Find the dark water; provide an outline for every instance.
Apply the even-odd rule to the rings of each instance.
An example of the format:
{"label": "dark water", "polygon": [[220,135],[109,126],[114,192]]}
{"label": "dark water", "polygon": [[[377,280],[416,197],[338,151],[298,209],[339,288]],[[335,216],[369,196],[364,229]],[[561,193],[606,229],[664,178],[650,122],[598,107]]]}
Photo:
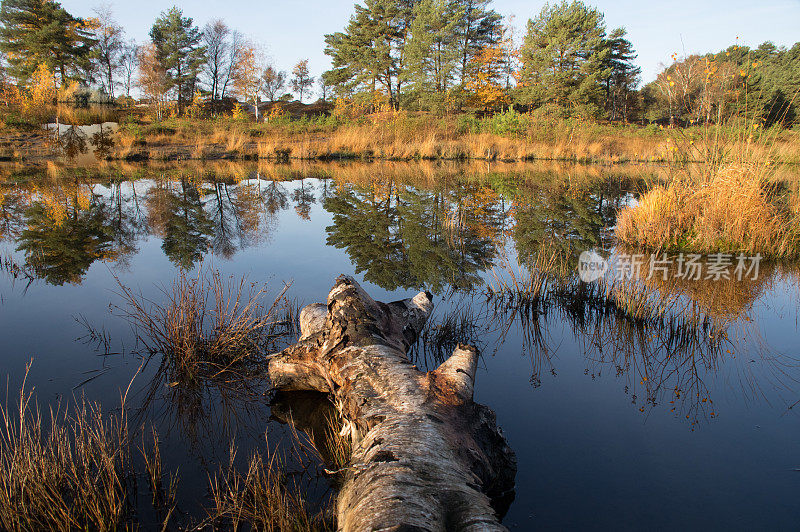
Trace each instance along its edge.
{"label": "dark water", "polygon": [[[290,296],[305,304],[323,300],[338,273],[354,274],[377,300],[398,300],[424,288],[435,294],[437,324],[452,310],[472,316],[466,335],[481,346],[484,358],[476,382],[476,399],[492,408],[518,457],[517,494],[504,522],[509,528],[656,529],[680,528],[795,529],[800,515],[800,414],[797,349],[798,269],[790,264],[763,265],[758,281],[687,282],[675,287],[691,305],[677,314],[698,313],[714,327],[680,333],[672,320],[642,328],[618,316],[565,302],[516,314],[486,304],[485,289],[493,268],[508,260],[516,271],[532,263],[543,242],[574,258],[583,249],[612,249],[615,213],[643,188],[650,169],[625,169],[508,167],[336,166],[254,168],[220,165],[193,167],[118,167],[79,171],[6,168],[0,190],[0,255],[6,265],[0,278],[0,357],[11,391],[19,389],[28,361],[34,360],[29,379],[43,405],[85,395],[112,411],[142,362],[129,326],[108,308],[120,304],[115,278],[154,299],[164,298],[157,286],[171,282],[181,269],[196,270],[199,264],[268,284],[274,293],[291,281]],[[269,444],[288,446],[287,427],[271,420],[266,385],[257,384],[245,392],[214,386],[187,391],[168,387],[151,362],[134,381],[127,402],[137,422],[156,425],[163,439],[166,469],[179,469],[182,513],[195,515],[207,498],[207,475],[228,460],[229,441],[236,437],[240,458]],[[311,475],[305,482],[311,500],[331,493],[327,481]],[[86,323],[103,332],[108,342],[88,337]],[[433,365],[437,353],[419,346],[417,353]]]}

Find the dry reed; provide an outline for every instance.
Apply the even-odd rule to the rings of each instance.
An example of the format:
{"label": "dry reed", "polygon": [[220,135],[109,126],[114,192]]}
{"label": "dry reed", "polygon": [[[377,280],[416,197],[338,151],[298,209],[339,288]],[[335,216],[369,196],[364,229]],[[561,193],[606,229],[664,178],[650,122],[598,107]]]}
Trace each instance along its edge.
{"label": "dry reed", "polygon": [[218,269],[208,272],[201,265],[196,276],[191,278],[184,272],[168,287],[162,287],[161,291],[166,301],[161,303],[146,298],[118,280],[119,294],[125,305],[116,307],[116,311],[136,329],[138,339],[151,354],[161,353],[170,366],[171,373],[189,379],[202,375],[211,377],[264,360],[270,343],[284,335],[283,324],[276,316],[281,306],[287,304],[284,295],[289,288],[288,284],[270,304],[265,304],[266,286],[259,287],[245,279],[223,281]]}
{"label": "dry reed", "polygon": [[0,408],[0,528],[11,531],[36,530],[115,530],[123,527],[132,512],[132,472],[125,415],[104,416],[96,403],[80,402],[72,414],[58,409],[50,411],[49,420],[45,420],[23,383],[16,409]]}

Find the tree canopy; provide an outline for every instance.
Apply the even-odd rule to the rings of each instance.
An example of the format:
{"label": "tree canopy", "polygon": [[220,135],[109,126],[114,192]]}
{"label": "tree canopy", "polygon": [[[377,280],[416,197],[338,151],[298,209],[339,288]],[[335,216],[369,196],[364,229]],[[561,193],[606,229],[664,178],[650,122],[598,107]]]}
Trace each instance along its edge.
{"label": "tree canopy", "polygon": [[182,11],[176,7],[172,7],[157,18],[150,31],[150,36],[159,60],[167,74],[170,86],[176,90],[179,111],[183,109],[183,105],[186,100],[191,100],[202,66],[205,60],[206,47],[201,44],[202,38],[202,32],[194,26],[192,18],[183,16]]}
{"label": "tree canopy", "polygon": [[3,0],[0,9],[0,48],[8,61],[10,74],[24,84],[41,64],[46,64],[49,69],[58,73],[63,84],[70,78],[78,77],[90,65],[90,54],[94,41],[84,20],[70,15],[58,2],[51,0]]}

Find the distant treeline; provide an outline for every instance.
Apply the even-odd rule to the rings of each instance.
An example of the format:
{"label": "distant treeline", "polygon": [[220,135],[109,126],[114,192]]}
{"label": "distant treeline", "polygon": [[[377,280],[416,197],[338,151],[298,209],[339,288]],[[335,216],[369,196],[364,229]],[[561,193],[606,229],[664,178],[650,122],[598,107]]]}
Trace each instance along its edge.
{"label": "distant treeline", "polygon": [[3,0],[0,18],[3,85],[39,98],[57,97],[58,91],[77,82],[129,100],[134,88],[152,105],[156,119],[168,112],[180,114],[231,98],[250,103],[246,108],[258,117],[260,102],[308,98],[317,87],[318,98],[365,113],[393,109],[451,114],[464,112],[491,113],[510,108],[551,119],[572,117],[681,125],[720,122],[736,113],[767,124],[790,126],[796,121],[800,86],[800,42],[789,49],[766,42],[756,49],[735,45],[717,53],[672,58],[672,63],[652,82],[642,87],[636,52],[624,28],[607,29],[602,12],[580,1],[547,4],[528,20],[525,35],[515,35],[512,24],[492,9],[491,0],[365,0],[357,5],[345,29],[325,36],[326,52],[333,66],[316,79],[310,75],[306,59],[298,62],[291,73],[282,72],[269,63],[259,46],[217,19],[200,28],[176,6],[164,12],[153,22],[148,43],[139,45],[127,39],[108,8],[98,9],[95,17],[83,19],[71,15],[57,2],[49,0]]}

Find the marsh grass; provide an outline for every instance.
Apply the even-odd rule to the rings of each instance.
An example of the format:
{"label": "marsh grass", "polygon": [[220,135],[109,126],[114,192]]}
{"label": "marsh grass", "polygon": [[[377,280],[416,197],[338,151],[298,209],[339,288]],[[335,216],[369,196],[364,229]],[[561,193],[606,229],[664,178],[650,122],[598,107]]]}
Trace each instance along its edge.
{"label": "marsh grass", "polygon": [[307,531],[334,530],[332,519],[325,509],[313,515],[309,510],[307,502],[298,494],[298,488],[285,473],[284,457],[275,451],[270,451],[267,444],[267,452],[263,455],[254,452],[243,472],[237,470],[235,463],[237,450],[233,445],[229,452],[230,459],[227,467],[222,468],[210,478],[210,491],[213,505],[208,511],[208,516],[198,528],[208,525],[217,528],[240,529],[266,531]]}
{"label": "marsh grass", "polygon": [[117,280],[123,304],[114,310],[134,327],[139,342],[152,354],[161,353],[170,368],[170,373],[182,380],[192,380],[199,377],[214,377],[224,373],[246,371],[266,359],[270,343],[285,335],[286,319],[280,320],[278,316],[280,309],[286,305],[285,295],[288,285],[269,303],[265,303],[267,288],[250,282],[245,278],[224,280],[218,270],[206,270],[201,264],[195,277],[190,277],[184,272],[169,286],[161,288],[162,302],[149,299]]}
{"label": "marsh grass", "polygon": [[797,194],[785,184],[772,182],[769,169],[737,164],[722,167],[699,179],[677,178],[667,184],[657,186],[642,196],[638,205],[624,209],[618,215],[616,233],[618,239],[625,244],[642,246],[651,249],[671,251],[690,251],[699,253],[732,252],[761,253],[766,256],[781,258],[796,256],[800,251],[800,223]]}
{"label": "marsh grass", "polygon": [[[623,209],[617,216],[616,236],[624,244],[668,251],[689,251],[698,253],[737,252],[757,253],[776,258],[794,257],[800,255],[800,196],[796,177],[788,178],[780,172],[780,161],[797,161],[791,157],[786,158],[786,143],[779,139],[787,136],[790,145],[800,146],[800,138],[795,131],[784,132],[778,127],[764,128],[764,119],[739,113],[722,122],[704,125],[694,134],[678,129],[671,147],[675,154],[676,172],[665,182],[644,193],[637,204]],[[688,164],[698,160],[701,164]]]}
{"label": "marsh grass", "polygon": [[133,514],[134,506],[135,478],[132,466],[126,415],[102,415],[99,405],[85,401],[79,402],[72,413],[58,407],[44,416],[23,383],[16,408],[0,407],[0,528],[11,531],[34,530],[115,530],[123,527]]}
{"label": "marsh grass", "polygon": [[[221,118],[210,120],[172,118],[159,123],[127,123],[120,134],[134,132],[149,145],[176,149],[187,147],[185,154],[191,156],[213,157],[234,154],[272,160],[303,159],[463,160],[468,159],[500,161],[551,160],[593,162],[674,162],[678,160],[704,160],[710,152],[696,150],[676,151],[670,132],[656,127],[596,123],[579,119],[553,120],[511,111],[480,119],[469,115],[443,117],[432,114],[400,111],[374,114],[352,119],[325,116],[296,120],[281,119],[258,124]],[[784,161],[800,161],[800,145],[791,133],[775,133],[777,152]],[[733,146],[747,141],[738,137],[735,129],[725,127],[723,133]],[[195,143],[198,135],[208,140],[207,150],[197,151]],[[696,126],[685,130],[688,138],[703,134],[703,128]]]}
{"label": "marsh grass", "polygon": [[[14,531],[50,530],[68,532],[79,530],[107,531],[144,528],[201,530],[209,527],[238,530],[334,530],[333,518],[326,503],[314,514],[301,495],[302,486],[296,482],[284,455],[266,445],[266,454],[255,453],[242,471],[236,461],[236,446],[231,444],[230,461],[209,477],[210,500],[204,517],[182,515],[178,508],[178,471],[165,471],[160,449],[160,438],[154,428],[147,438],[143,430],[139,461],[134,458],[133,433],[129,428],[124,396],[119,414],[103,414],[98,404],[81,400],[71,412],[58,408],[43,416],[34,397],[23,382],[16,406],[0,406],[0,530]],[[344,468],[349,461],[349,445],[338,433],[332,419],[326,436],[325,455],[334,457],[334,464]],[[292,428],[291,438],[293,459],[307,469],[322,455]],[[140,482],[142,478],[149,491],[152,510],[146,512],[148,523],[141,521]],[[156,522],[149,521],[154,509]]]}

